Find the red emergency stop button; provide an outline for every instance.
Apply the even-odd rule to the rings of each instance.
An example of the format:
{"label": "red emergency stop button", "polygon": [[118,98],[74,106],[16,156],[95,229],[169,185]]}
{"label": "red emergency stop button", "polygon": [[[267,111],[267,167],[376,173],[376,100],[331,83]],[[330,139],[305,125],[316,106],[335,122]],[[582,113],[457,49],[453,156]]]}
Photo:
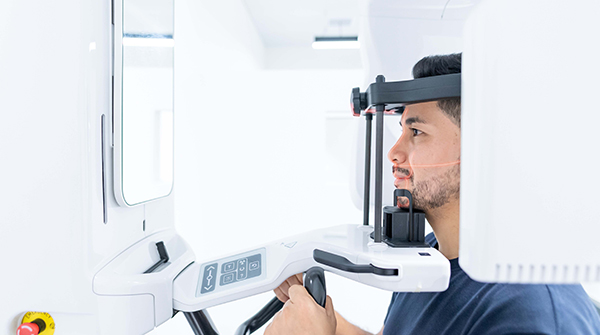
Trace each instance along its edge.
{"label": "red emergency stop button", "polygon": [[40,312],[30,311],[25,313],[21,321],[21,324],[18,328],[16,334],[19,335],[53,335],[55,330],[55,326],[54,321],[50,314],[45,312]]}
{"label": "red emergency stop button", "polygon": [[39,333],[39,327],[37,324],[33,323],[22,323],[17,329],[16,335],[38,335]]}

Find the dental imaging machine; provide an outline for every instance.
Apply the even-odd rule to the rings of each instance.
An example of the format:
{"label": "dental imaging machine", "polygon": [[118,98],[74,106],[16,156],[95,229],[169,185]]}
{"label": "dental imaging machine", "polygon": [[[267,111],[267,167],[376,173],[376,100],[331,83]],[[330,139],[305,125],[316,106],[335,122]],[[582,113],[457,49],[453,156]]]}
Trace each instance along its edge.
{"label": "dental imaging machine", "polygon": [[[372,1],[363,8],[367,30],[364,36],[374,80],[364,92],[357,88],[351,91],[352,113],[364,119],[363,222],[352,225],[326,222],[321,229],[216,257],[196,257],[184,238],[174,230],[174,40],[173,1],[114,0],[110,6],[102,1],[65,0],[33,13],[28,4],[12,0],[10,10],[0,12],[0,22],[14,22],[14,34],[0,34],[1,69],[0,108],[7,113],[1,135],[3,156],[15,161],[2,167],[2,247],[20,254],[5,260],[1,292],[0,329],[8,334],[143,334],[183,312],[194,334],[218,334],[206,309],[275,289],[289,276],[304,272],[304,284],[317,303],[324,305],[326,293],[324,270],[387,291],[418,292],[444,291],[449,284],[450,264],[442,254],[425,244],[425,215],[414,207],[408,190],[393,190],[393,204],[384,205],[384,120],[388,114],[399,114],[407,104],[457,97],[462,97],[461,202],[460,264],[473,279],[492,282],[541,283],[600,282],[600,254],[593,245],[600,233],[599,217],[595,210],[600,182],[593,150],[600,143],[597,128],[600,117],[594,110],[600,69],[581,65],[580,56],[596,54],[592,36],[600,27],[593,13],[600,12],[600,4],[584,3],[591,10],[580,12],[575,4],[551,1],[540,16],[535,5],[516,1],[441,1],[437,6],[424,6],[418,1]],[[385,31],[414,23],[431,27],[423,36],[423,41],[436,42],[445,33],[463,38],[463,73],[408,80],[385,81],[390,48],[411,48],[404,44],[385,43]],[[252,334],[284,306],[275,298],[237,329],[237,334]],[[430,49],[423,44],[421,51],[407,50],[406,67]],[[371,156],[373,119],[375,123],[375,158]],[[30,27],[48,26],[50,38]],[[371,193],[374,199],[374,220],[370,225]],[[398,207],[398,198],[408,198],[408,207]],[[373,192],[371,186],[371,161],[375,161]],[[524,36],[552,36],[533,41]],[[35,64],[34,68],[6,64]],[[510,17],[510,27],[499,21]],[[555,64],[565,64],[567,70],[556,68]]]}

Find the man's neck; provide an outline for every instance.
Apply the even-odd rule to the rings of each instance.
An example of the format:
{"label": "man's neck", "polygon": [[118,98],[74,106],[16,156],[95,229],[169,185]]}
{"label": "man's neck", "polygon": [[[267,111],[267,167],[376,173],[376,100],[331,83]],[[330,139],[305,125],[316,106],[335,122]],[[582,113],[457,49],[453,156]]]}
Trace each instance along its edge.
{"label": "man's neck", "polygon": [[429,210],[425,212],[427,219],[434,231],[438,244],[439,250],[447,259],[453,259],[458,257],[459,243],[459,201],[456,200],[433,210]]}

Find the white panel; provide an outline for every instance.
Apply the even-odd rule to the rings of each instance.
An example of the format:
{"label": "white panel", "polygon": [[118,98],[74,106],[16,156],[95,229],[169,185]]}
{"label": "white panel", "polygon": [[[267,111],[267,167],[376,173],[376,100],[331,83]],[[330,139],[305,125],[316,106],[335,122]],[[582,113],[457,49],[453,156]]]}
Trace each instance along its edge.
{"label": "white panel", "polygon": [[154,327],[154,299],[152,295],[148,294],[140,294],[142,295],[119,296],[104,296],[99,298],[99,322],[101,326],[99,329],[99,334],[108,335],[118,335],[143,334],[151,331]]}
{"label": "white panel", "polygon": [[45,1],[26,2],[17,1],[2,1],[0,12],[0,112],[0,161],[0,251],[5,255],[0,290],[0,334],[15,334],[15,319],[27,311],[61,312],[57,320],[69,320],[69,313],[78,314],[82,320],[95,312],[95,298],[90,288],[90,270],[102,261],[103,254],[93,252],[90,235],[91,226],[103,226],[101,175],[100,124],[101,114],[108,111],[109,94],[108,7],[104,2],[68,0],[49,3]]}
{"label": "white panel", "polygon": [[[93,292],[99,295],[110,295],[114,296],[123,295],[149,294],[153,296],[155,306],[154,310],[155,324],[159,325],[171,318],[173,309],[172,300],[172,281],[184,268],[194,261],[194,255],[186,242],[172,230],[165,230],[149,236],[125,250],[94,276],[93,283]],[[156,248],[156,242],[163,242],[169,257],[169,261],[160,266],[150,273],[144,273],[160,259]]]}
{"label": "white panel", "polygon": [[[173,226],[173,208],[172,197],[149,204],[146,212],[144,207],[126,208],[118,206],[112,194],[111,135],[111,35],[110,2],[66,0],[50,3],[44,0],[29,2],[11,0],[3,2],[0,17],[0,107],[3,120],[0,124],[0,154],[5,164],[0,164],[0,251],[14,256],[5,259],[0,297],[0,334],[14,334],[20,318],[27,311],[49,312],[55,319],[60,334],[103,333],[109,325],[99,322],[99,301],[92,289],[92,277],[110,260],[146,235]],[[139,311],[113,304],[123,312],[122,317],[134,319]],[[169,310],[168,319],[171,303],[161,304],[161,310]],[[103,116],[105,143],[101,141]],[[175,263],[179,250],[172,250]],[[106,162],[102,164],[102,148]],[[149,221],[144,231],[144,220]]]}
{"label": "white panel", "polygon": [[587,1],[548,1],[543,8],[535,3],[515,0],[482,2],[471,15],[466,26],[463,62],[463,97],[460,262],[465,271],[476,280],[506,282],[536,282],[563,283],[600,280],[600,254],[597,248],[597,239],[600,234],[600,217],[596,206],[600,200],[597,149],[600,139],[598,129],[600,118],[598,103],[600,68],[592,65],[600,49],[598,41],[600,3]]}

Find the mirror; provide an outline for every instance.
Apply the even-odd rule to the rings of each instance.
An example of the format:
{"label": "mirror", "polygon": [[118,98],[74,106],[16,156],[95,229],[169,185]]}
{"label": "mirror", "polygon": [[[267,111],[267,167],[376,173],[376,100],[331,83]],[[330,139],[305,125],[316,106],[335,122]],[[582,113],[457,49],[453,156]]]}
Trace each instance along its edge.
{"label": "mirror", "polygon": [[115,20],[115,73],[114,102],[115,194],[118,202],[125,206],[132,206],[170,195],[173,186],[174,132],[173,92],[174,60],[174,0],[124,0],[119,8],[122,15],[117,15],[119,10],[115,10],[115,18],[122,17],[121,23]]}

